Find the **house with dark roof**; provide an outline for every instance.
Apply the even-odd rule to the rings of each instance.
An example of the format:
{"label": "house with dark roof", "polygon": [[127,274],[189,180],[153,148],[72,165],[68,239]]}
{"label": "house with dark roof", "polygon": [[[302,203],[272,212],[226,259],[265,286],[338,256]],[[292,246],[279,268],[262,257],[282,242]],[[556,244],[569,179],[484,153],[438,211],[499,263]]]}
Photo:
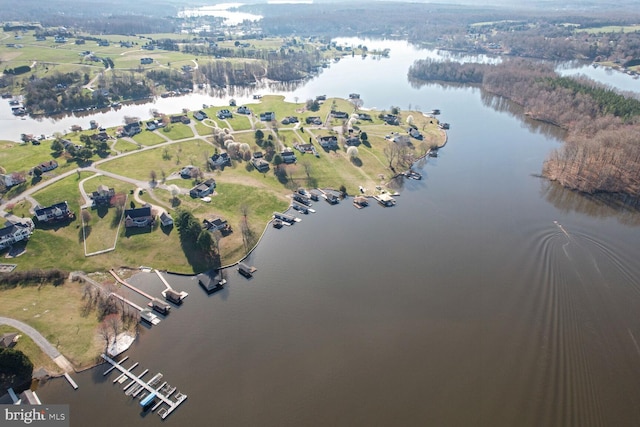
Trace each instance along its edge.
{"label": "house with dark roof", "polygon": [[14,244],[24,240],[28,240],[33,232],[34,226],[32,220],[28,220],[24,222],[15,222],[7,221],[4,227],[0,228],[0,249],[4,249]]}
{"label": "house with dark roof", "polygon": [[109,206],[113,197],[115,196],[115,190],[104,185],[99,185],[97,190],[92,193],[90,197],[91,197],[94,206]]}
{"label": "house with dark roof", "polygon": [[58,165],[57,161],[52,159],[53,160],[46,161],[41,163],[37,166],[35,166],[43,172],[51,171],[52,170],[58,167]]}
{"label": "house with dark roof", "polygon": [[151,206],[143,206],[143,207],[131,209],[124,210],[125,223],[125,227],[129,228],[136,227],[140,228],[149,226],[153,225],[154,219],[151,210]]}
{"label": "house with dark roof", "polygon": [[332,112],[331,110],[331,116],[334,118],[341,119],[345,119],[349,117],[347,112],[337,111],[333,110]]}
{"label": "house with dark roof", "polygon": [[272,121],[276,120],[276,116],[275,112],[262,112],[264,113],[260,113],[260,121]]}
{"label": "house with dark roof", "polygon": [[16,345],[17,342],[20,337],[21,336],[17,333],[4,333],[0,338],[0,348],[11,348]]}
{"label": "house with dark roof", "polygon": [[225,166],[230,166],[231,164],[231,160],[227,153],[222,153],[220,154],[214,154],[208,161],[211,167],[213,168],[217,168],[217,167],[221,168]]}
{"label": "house with dark roof", "polygon": [[123,135],[131,137],[142,131],[138,122],[132,122],[134,123],[129,123],[124,126],[123,129]]}
{"label": "house with dark roof", "polygon": [[164,210],[160,216],[160,221],[162,226],[164,227],[168,227],[173,225],[174,223],[173,218],[165,211]]}
{"label": "house with dark roof", "polygon": [[252,165],[260,172],[265,172],[269,170],[269,164],[263,157],[263,156],[262,152],[254,152],[251,161]]}
{"label": "house with dark roof", "polygon": [[251,114],[251,110],[247,107],[245,106],[241,106],[237,108],[237,113],[242,114],[249,115]]}
{"label": "house with dark roof", "polygon": [[284,163],[287,164],[291,164],[296,162],[296,157],[294,152],[289,150],[285,150],[280,153]]}
{"label": "house with dark roof", "polygon": [[73,219],[75,216],[73,212],[69,210],[69,207],[66,201],[60,202],[50,206],[42,208],[42,207],[35,209],[35,212],[37,220],[44,223],[51,223]]}
{"label": "house with dark roof", "polygon": [[322,125],[322,119],[318,116],[312,116],[304,118],[307,125],[311,124],[316,125]]}
{"label": "house with dark roof", "polygon": [[323,148],[327,150],[331,150],[339,148],[338,147],[338,141],[336,136],[328,135],[330,136],[322,136],[318,138],[318,141],[322,147]]}
{"label": "house with dark roof", "polygon": [[399,125],[399,120],[397,116],[395,115],[389,114],[385,114],[382,116],[382,120],[386,123],[390,125]]}
{"label": "house with dark roof", "polygon": [[190,196],[194,198],[201,198],[207,196],[213,192],[216,186],[216,181],[212,178],[210,178],[205,181],[193,187],[190,191]]}
{"label": "house with dark roof", "polygon": [[217,112],[219,113],[216,114],[219,119],[224,120],[222,119],[232,118],[233,116],[231,112],[227,109],[223,109]]}
{"label": "house with dark roof", "polygon": [[351,136],[345,139],[345,146],[349,147],[354,146],[356,147],[360,145],[361,141],[359,137],[355,136]]}
{"label": "house with dark roof", "polygon": [[213,232],[218,230],[223,231],[230,229],[227,221],[219,217],[214,217],[203,220],[203,227],[209,231]]}

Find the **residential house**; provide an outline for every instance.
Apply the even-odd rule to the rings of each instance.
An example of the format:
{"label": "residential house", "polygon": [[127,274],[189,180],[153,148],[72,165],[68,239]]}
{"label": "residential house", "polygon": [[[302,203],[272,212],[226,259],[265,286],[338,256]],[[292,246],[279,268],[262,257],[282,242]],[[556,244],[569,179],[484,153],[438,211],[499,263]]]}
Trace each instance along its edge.
{"label": "residential house", "polygon": [[124,126],[123,131],[123,135],[131,137],[141,132],[140,124],[137,122],[132,122],[134,123],[129,123]]}
{"label": "residential house", "polygon": [[358,113],[358,118],[359,120],[372,121],[372,118],[370,114],[364,113]]}
{"label": "residential house", "polygon": [[237,113],[242,114],[249,115],[251,114],[251,110],[247,107],[245,106],[241,106],[237,108]]}
{"label": "residential house", "polygon": [[11,348],[15,346],[20,336],[18,333],[4,333],[0,338],[0,348]]}
{"label": "residential house", "polygon": [[47,172],[52,170],[58,167],[58,165],[57,161],[52,159],[53,160],[46,161],[39,164],[39,165],[35,167],[39,169],[43,172]]}
{"label": "residential house", "polygon": [[199,174],[199,170],[200,169],[195,166],[189,165],[181,169],[179,173],[181,177],[187,179],[194,178]]}
{"label": "residential house", "polygon": [[216,185],[214,178],[210,178],[205,181],[197,185],[190,190],[190,196],[194,198],[201,198],[209,195],[214,192]]}
{"label": "residential house", "polygon": [[350,93],[349,95],[349,99],[358,99],[360,98],[360,94],[356,93]]}
{"label": "residential house", "polygon": [[291,164],[296,162],[296,157],[294,152],[289,150],[285,150],[280,153],[284,163],[287,164]]}
{"label": "residential house", "polygon": [[74,213],[70,211],[68,205],[66,201],[60,202],[50,206],[42,208],[42,207],[35,209],[35,214],[38,221],[46,223],[50,223],[72,219],[75,217]]}
{"label": "residential house", "polygon": [[345,139],[345,146],[350,147],[350,146],[354,146],[356,147],[360,145],[361,141],[359,137],[357,136],[350,136]]}
{"label": "residential house", "polygon": [[294,145],[294,148],[298,149],[301,153],[312,153],[314,152],[314,148],[313,144],[309,143],[307,144],[298,144]]}
{"label": "residential house", "polygon": [[160,216],[160,221],[162,226],[164,227],[168,227],[173,225],[174,223],[173,218],[165,211],[164,210]]}
{"label": "residential house", "polygon": [[410,143],[410,140],[409,135],[401,134],[395,134],[392,139],[394,143],[402,145],[406,145]]}
{"label": "residential house", "polygon": [[254,152],[251,161],[252,165],[260,172],[265,172],[269,170],[269,164],[263,157],[262,153],[260,152]]}
{"label": "residential house", "polygon": [[219,111],[218,110],[217,117],[222,120],[229,118],[232,118],[233,116],[231,111],[227,109],[223,109]]}
{"label": "residential house", "polygon": [[331,112],[331,116],[334,118],[341,119],[346,119],[349,117],[348,113],[345,112],[332,110]]}
{"label": "residential house", "polygon": [[231,165],[231,160],[227,153],[223,153],[219,154],[214,154],[208,161],[211,167],[214,168],[218,167],[221,168],[228,165]]}
{"label": "residential house", "polygon": [[413,127],[410,127],[408,130],[409,135],[414,138],[420,140],[424,139],[423,138],[423,135],[421,134],[419,130]]}
{"label": "residential house", "polygon": [[3,228],[0,228],[0,249],[4,249],[16,243],[24,240],[28,240],[33,232],[34,226],[33,222],[29,219],[24,222],[13,222],[7,221]]}
{"label": "residential house", "polygon": [[276,120],[276,116],[275,112],[262,112],[264,113],[260,113],[260,121],[274,121]]}
{"label": "residential house", "polygon": [[194,118],[197,120],[201,121],[208,117],[206,113],[203,111],[201,110],[194,113]]}
{"label": "residential house", "polygon": [[96,142],[103,142],[108,140],[109,139],[109,135],[104,131],[100,131],[89,136],[91,141]]}
{"label": "residential house", "polygon": [[284,125],[298,123],[299,121],[299,119],[297,117],[293,116],[288,116],[283,119],[281,123]]}
{"label": "residential house", "polygon": [[307,125],[311,124],[316,125],[322,125],[322,123],[323,123],[321,118],[317,116],[310,116],[305,119],[305,121]]}
{"label": "residential house", "polygon": [[155,120],[151,120],[146,122],[146,129],[150,131],[156,130],[157,128],[157,123]]}
{"label": "residential house", "polygon": [[318,101],[326,101],[326,95],[318,95],[320,96],[316,96],[315,100]]}
{"label": "residential house", "polygon": [[148,64],[152,64],[154,62],[153,58],[147,57],[145,57],[140,59],[140,64],[144,65]]}
{"label": "residential house", "polygon": [[227,221],[219,217],[214,217],[212,218],[203,220],[203,224],[204,228],[211,232],[217,231],[218,230],[223,232],[231,229]]}
{"label": "residential house", "polygon": [[385,114],[382,116],[382,120],[386,123],[390,125],[399,125],[399,120],[397,116],[395,115],[389,114]]}
{"label": "residential house", "polygon": [[103,184],[98,186],[97,190],[92,193],[90,197],[91,197],[94,206],[110,206],[112,198],[115,196],[115,192],[114,188],[110,188]]}
{"label": "residential house", "polygon": [[26,182],[26,179],[19,173],[11,173],[9,174],[0,175],[0,176],[6,188],[9,188],[22,183]]}
{"label": "residential house", "polygon": [[182,116],[178,115],[176,116],[171,116],[170,118],[170,122],[173,123],[180,123],[182,120]]}
{"label": "residential house", "polygon": [[97,44],[100,46],[106,47],[110,45],[109,41],[107,40],[98,40]]}
{"label": "residential house", "polygon": [[326,150],[334,150],[338,148],[338,141],[336,136],[322,136],[318,138],[318,142],[320,143],[321,147],[325,149]]}
{"label": "residential house", "polygon": [[124,211],[125,223],[125,227],[129,228],[136,227],[140,228],[150,226],[154,224],[154,218],[152,214],[150,206],[144,206],[139,208],[127,209]]}
{"label": "residential house", "polygon": [[183,124],[188,124],[192,121],[190,119],[187,115],[184,115],[180,117],[180,122]]}

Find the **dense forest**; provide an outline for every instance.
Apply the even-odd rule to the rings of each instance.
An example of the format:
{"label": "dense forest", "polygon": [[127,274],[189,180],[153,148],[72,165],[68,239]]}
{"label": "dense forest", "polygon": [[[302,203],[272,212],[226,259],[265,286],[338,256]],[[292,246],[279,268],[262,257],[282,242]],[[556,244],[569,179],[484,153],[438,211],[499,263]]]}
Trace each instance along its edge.
{"label": "dense forest", "polygon": [[624,199],[637,204],[640,200],[640,145],[637,140],[640,133],[640,100],[620,94],[585,78],[570,78],[558,76],[551,65],[514,58],[497,65],[482,64],[436,63],[430,60],[417,60],[408,72],[414,83],[436,80],[453,82],[457,80],[468,83],[472,80],[489,93],[506,98],[522,106],[525,114],[532,118],[557,125],[567,130],[565,145],[551,153],[542,170],[544,176],[569,188],[588,193],[607,193],[620,195]]}

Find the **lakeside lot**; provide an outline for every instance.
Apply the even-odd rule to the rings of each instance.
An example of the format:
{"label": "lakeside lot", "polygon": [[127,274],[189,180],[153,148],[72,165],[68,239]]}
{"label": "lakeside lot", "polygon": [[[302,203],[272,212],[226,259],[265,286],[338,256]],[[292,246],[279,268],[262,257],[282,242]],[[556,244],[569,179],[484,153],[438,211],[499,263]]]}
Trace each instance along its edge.
{"label": "lakeside lot", "polygon": [[[72,221],[50,225],[38,225],[19,256],[10,258],[7,250],[0,251],[5,263],[17,264],[17,271],[54,268],[70,271],[103,272],[119,266],[137,267],[141,265],[187,274],[237,262],[254,246],[275,211],[283,212],[290,205],[292,192],[301,187],[343,189],[350,195],[359,194],[359,186],[370,189],[369,193],[377,192],[376,187],[385,188],[395,173],[389,167],[389,149],[397,145],[389,139],[394,135],[406,135],[409,120],[423,134],[423,140],[411,140],[404,152],[408,160],[424,155],[428,149],[442,146],[446,140],[435,119],[416,111],[399,113],[400,125],[388,125],[370,110],[372,121],[356,120],[352,103],[342,99],[327,99],[317,111],[307,111],[303,103],[285,103],[282,97],[267,96],[247,106],[253,111],[251,116],[236,115],[232,120],[205,119],[202,123],[192,119],[190,124],[173,124],[166,130],[145,131],[133,137],[116,137],[117,128],[108,129],[110,153],[105,157],[96,155],[81,165],[67,153],[53,153],[51,139],[36,145],[6,141],[0,141],[0,160],[7,173],[22,172],[28,181],[6,192],[2,209],[20,218],[33,218],[34,203],[46,206],[65,200],[76,215]],[[24,321],[37,329],[79,369],[93,364],[103,345],[99,334],[100,322],[95,312],[86,312],[82,284],[68,281],[63,285],[24,286],[0,291],[3,302],[2,315]],[[156,214],[164,210],[175,217],[178,208],[191,212],[198,221],[219,217],[228,221],[232,231],[223,236],[215,232],[219,257],[212,262],[197,257],[182,245],[177,228],[158,225],[140,229],[126,229],[121,214],[115,207],[90,208],[83,195],[97,190],[100,185],[111,188],[124,199],[124,209],[149,203]],[[208,168],[208,159],[216,152],[225,152],[225,146],[216,141],[215,132],[220,132],[251,153],[270,150],[266,141],[272,143],[275,156],[285,149],[292,149],[298,158],[294,164],[276,164],[272,158],[269,170],[261,173],[251,165],[250,156],[233,156],[232,164],[221,170]],[[55,375],[61,372],[26,336],[19,345],[36,365]],[[208,178],[216,180],[216,188],[209,201],[191,197],[188,192],[196,183]],[[34,181],[27,173],[37,164],[54,158],[60,166]],[[260,122],[259,113],[273,110],[279,120],[296,115],[301,123],[284,125],[280,122]],[[358,145],[355,157],[344,145],[344,136],[360,136],[362,131],[368,137]],[[340,145],[332,150],[323,150],[317,139],[323,136],[335,136]],[[179,173],[187,165],[198,167],[202,172],[199,177],[183,179]],[[310,142],[319,155],[301,152],[293,146]],[[330,118],[331,110],[348,112],[350,120]],[[322,117],[323,125],[305,125],[305,117]],[[79,131],[62,137],[81,144]],[[222,107],[204,110],[213,118]],[[101,275],[105,284],[114,283],[109,275]],[[257,142],[256,129],[263,133],[263,140]],[[249,233],[242,232],[245,219]],[[107,251],[93,256],[85,255],[99,251]]]}

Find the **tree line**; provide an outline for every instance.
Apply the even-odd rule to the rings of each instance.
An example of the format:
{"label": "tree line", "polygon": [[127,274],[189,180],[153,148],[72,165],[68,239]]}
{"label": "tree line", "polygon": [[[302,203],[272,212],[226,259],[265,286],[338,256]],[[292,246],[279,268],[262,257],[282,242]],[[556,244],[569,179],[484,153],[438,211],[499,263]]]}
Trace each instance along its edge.
{"label": "tree line", "polygon": [[415,84],[438,76],[440,80],[455,81],[456,75],[462,79],[469,75],[482,76],[480,86],[485,91],[510,100],[523,107],[524,113],[531,118],[554,124],[568,131],[562,147],[552,152],[543,165],[542,174],[550,180],[557,181],[566,187],[587,193],[609,193],[619,195],[628,202],[638,203],[640,199],[640,146],[636,140],[640,132],[640,101],[616,92],[583,77],[579,78],[560,77],[551,65],[514,58],[497,65],[449,63],[442,65],[429,60],[415,61],[408,74]]}

